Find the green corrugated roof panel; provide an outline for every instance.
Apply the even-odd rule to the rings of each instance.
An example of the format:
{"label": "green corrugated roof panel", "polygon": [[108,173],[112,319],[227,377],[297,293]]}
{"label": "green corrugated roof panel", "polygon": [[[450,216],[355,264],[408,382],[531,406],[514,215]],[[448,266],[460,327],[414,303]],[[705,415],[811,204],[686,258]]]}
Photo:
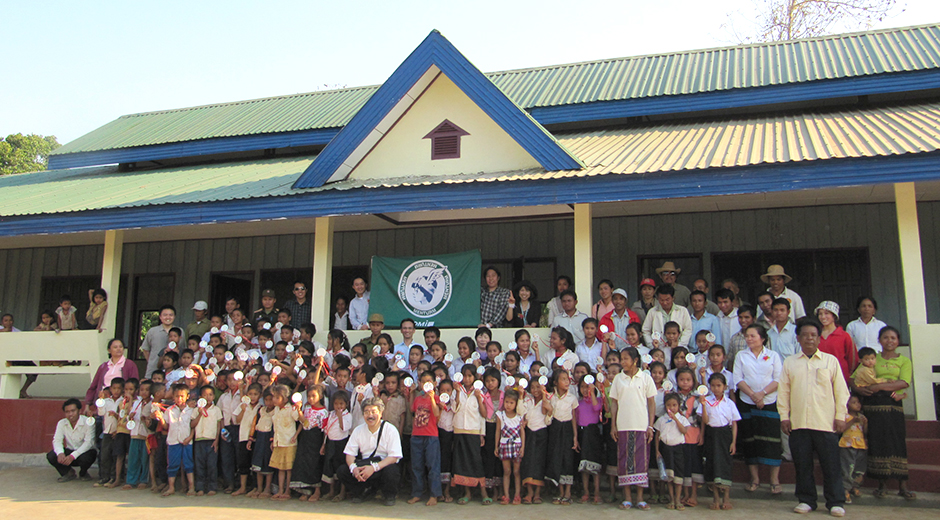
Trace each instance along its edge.
{"label": "green corrugated roof panel", "polygon": [[[940,25],[933,25],[867,32],[818,38],[615,59],[491,73],[487,75],[507,96],[523,109],[595,102],[687,94],[811,81],[940,68]],[[341,127],[347,123],[378,87],[372,86],[293,95],[124,116],[57,149],[54,154],[74,153],[225,137]]]}
{"label": "green corrugated roof panel", "polygon": [[556,139],[585,163],[584,169],[547,172],[541,169],[517,171],[339,181],[309,190],[295,190],[291,186],[315,157],[297,157],[124,172],[115,167],[97,167],[0,176],[0,217],[178,203],[194,203],[292,195],[337,190],[476,182],[526,181],[602,175],[622,175],[726,168],[758,165],[937,152],[940,148],[940,102],[840,111],[811,111],[732,119],[678,121],[625,128],[557,133]]}

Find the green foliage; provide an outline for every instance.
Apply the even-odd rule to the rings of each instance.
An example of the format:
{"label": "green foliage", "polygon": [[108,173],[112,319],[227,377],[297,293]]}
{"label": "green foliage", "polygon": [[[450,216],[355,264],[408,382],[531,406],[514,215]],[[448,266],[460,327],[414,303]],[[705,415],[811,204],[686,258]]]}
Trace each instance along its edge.
{"label": "green foliage", "polygon": [[140,323],[139,342],[142,343],[147,333],[151,328],[159,323],[159,311],[142,311],[140,314]]}
{"label": "green foliage", "polygon": [[34,134],[26,135],[17,133],[9,135],[4,139],[0,139],[0,175],[37,171],[46,169],[49,152],[61,146],[54,136],[43,136]]}

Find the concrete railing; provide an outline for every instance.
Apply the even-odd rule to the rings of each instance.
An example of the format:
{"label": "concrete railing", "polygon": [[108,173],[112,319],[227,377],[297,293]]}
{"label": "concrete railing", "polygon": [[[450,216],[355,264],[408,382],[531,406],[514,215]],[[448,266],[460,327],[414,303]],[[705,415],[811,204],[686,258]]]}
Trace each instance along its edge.
{"label": "concrete railing", "polygon": [[[453,329],[441,329],[441,340],[447,345],[447,352],[457,356],[457,343],[463,337],[469,337],[475,341],[476,328],[457,328]],[[513,341],[517,328],[494,328],[492,340],[499,342],[502,346],[504,351],[508,350],[509,343]],[[529,328],[527,329],[535,344],[535,335],[542,339],[539,348],[540,354],[545,352],[551,335],[551,328]],[[351,345],[370,337],[371,333],[367,330],[361,331],[345,331]],[[385,331],[390,335],[395,343],[401,342],[401,334],[395,329]],[[418,329],[415,334],[414,341],[423,344],[423,329]],[[318,335],[317,340],[325,344],[326,338],[325,333],[322,338]]]}
{"label": "concrete railing", "polygon": [[[41,376],[45,395],[62,397],[67,396],[83,396],[97,369],[108,357],[106,349],[110,336],[93,330],[83,331],[47,332],[22,332],[0,333],[0,398],[16,398],[27,374],[62,376],[50,382]],[[13,366],[16,361],[31,361],[36,366]],[[60,366],[64,362],[76,362],[80,363]]]}

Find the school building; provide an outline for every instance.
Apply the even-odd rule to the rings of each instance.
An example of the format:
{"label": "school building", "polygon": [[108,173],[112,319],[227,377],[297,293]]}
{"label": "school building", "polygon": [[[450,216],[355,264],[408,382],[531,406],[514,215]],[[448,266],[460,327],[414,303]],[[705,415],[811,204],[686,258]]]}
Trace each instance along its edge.
{"label": "school building", "polygon": [[[383,84],[123,116],[53,152],[48,171],[0,177],[0,313],[13,313],[18,329],[32,330],[43,309],[55,309],[62,294],[70,294],[83,316],[89,288],[105,287],[111,301],[105,331],[0,333],[0,361],[85,360],[90,366],[0,367],[2,396],[16,396],[23,372],[41,373],[32,393],[59,396],[83,390],[105,355],[105,340],[115,335],[124,339],[133,358],[152,313],[166,302],[176,306],[181,327],[190,321],[192,302],[205,299],[216,313],[230,294],[257,309],[262,289],[272,288],[283,303],[295,279],[312,285],[313,322],[325,332],[335,296],[351,293],[351,279],[369,275],[370,257],[437,254],[480,249],[484,263],[501,267],[504,287],[525,278],[536,282],[543,303],[553,296],[556,275],[571,275],[583,311],[596,299],[595,282],[607,277],[636,299],[638,281],[667,259],[681,267],[680,284],[704,276],[715,289],[729,276],[741,285],[743,299],[754,303],[768,264],[783,264],[809,310],[826,298],[841,304],[843,325],[855,318],[855,297],[869,293],[879,302],[878,318],[902,329],[903,352],[914,359],[915,382],[907,413],[921,420],[935,420],[940,357],[940,131],[940,24],[818,38],[482,73],[441,33],[431,32]],[[445,330],[448,345],[471,330]],[[495,335],[508,343],[509,329]]]}

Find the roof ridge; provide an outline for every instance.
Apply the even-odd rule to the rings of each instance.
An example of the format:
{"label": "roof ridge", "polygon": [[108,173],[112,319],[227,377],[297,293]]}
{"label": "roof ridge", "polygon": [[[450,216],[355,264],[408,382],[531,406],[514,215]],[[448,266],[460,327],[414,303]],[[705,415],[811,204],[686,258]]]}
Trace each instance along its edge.
{"label": "roof ridge", "polygon": [[[930,28],[940,28],[940,21],[928,24],[845,33],[798,39],[725,46],[629,56],[615,57],[583,61],[482,73],[491,80],[497,77],[531,72],[552,70],[611,62],[646,59],[673,56],[699,54],[716,51],[762,47],[786,46],[813,41],[836,40],[876,34],[895,33]],[[117,119],[123,119],[221,107],[242,105],[267,101],[351,92],[378,89],[381,84],[289,94],[234,101],[135,113],[122,115]]]}
{"label": "roof ridge", "polygon": [[606,58],[601,59],[540,66],[517,69],[510,69],[485,73],[486,76],[506,75],[536,71],[541,71],[610,62],[696,54],[734,49],[744,49],[762,47],[784,46],[813,41],[834,40],[888,33],[894,33],[931,28],[940,28],[940,21],[928,24],[843,33],[796,39],[711,47],[676,51]]}

